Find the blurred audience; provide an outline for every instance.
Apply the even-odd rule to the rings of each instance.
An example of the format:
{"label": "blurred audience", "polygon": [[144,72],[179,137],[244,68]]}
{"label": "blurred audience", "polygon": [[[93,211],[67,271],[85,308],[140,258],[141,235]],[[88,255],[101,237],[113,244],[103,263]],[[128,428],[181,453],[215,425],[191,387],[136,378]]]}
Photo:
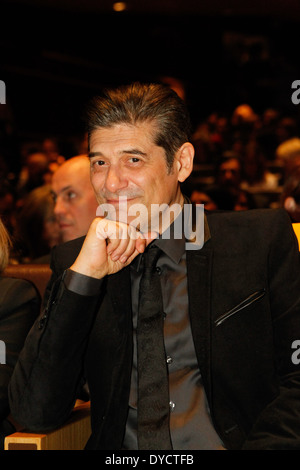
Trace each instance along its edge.
{"label": "blurred audience", "polygon": [[278,162],[282,167],[282,172],[284,178],[292,171],[294,167],[299,165],[300,159],[300,138],[295,137],[285,141],[279,145],[276,149],[276,158]]}
{"label": "blurred audience", "polygon": [[59,145],[57,141],[57,139],[48,137],[43,140],[42,145],[42,150],[43,152],[47,157],[49,163],[55,163],[59,166],[65,161],[65,157],[60,154]]}
{"label": "blurred audience", "polygon": [[[195,126],[192,142],[195,147],[194,171],[189,179],[200,186],[191,198],[196,201],[205,201],[206,207],[230,210],[241,210],[259,207],[279,207],[282,203],[280,197],[283,183],[300,165],[300,121],[292,116],[282,114],[280,110],[270,107],[259,113],[247,102],[237,106],[230,112],[213,110]],[[87,141],[86,134],[73,138],[73,150],[80,152],[78,157],[68,158],[61,149],[67,150],[69,144],[58,143],[58,138],[46,136],[38,142],[23,142],[20,146],[20,154],[16,159],[22,162],[21,169],[13,175],[10,169],[11,164],[2,158],[0,168],[0,214],[10,234],[14,234],[18,218],[25,200],[31,191],[42,186],[51,185],[55,201],[55,214],[58,220],[63,242],[85,234],[96,212],[97,204],[89,179],[89,162],[87,156]],[[168,85],[187,101],[186,84],[183,80],[170,76],[164,76],[159,79]],[[31,259],[36,253],[30,255],[27,249],[24,259]]]}
{"label": "blurred audience", "polygon": [[29,153],[26,157],[22,168],[21,169],[17,186],[17,190],[20,197],[24,197],[31,191],[37,187],[42,186],[45,182],[45,176],[48,172],[48,160],[47,155],[41,152],[34,151]]}
{"label": "blurred audience", "polygon": [[242,150],[242,174],[241,178],[242,180],[241,184],[243,189],[248,190],[252,188],[256,188],[260,190],[272,190],[278,186],[281,176],[281,172],[274,173],[270,172],[267,166],[267,161],[256,139],[253,139],[248,141]]}
{"label": "blurred audience", "polygon": [[[255,208],[255,203],[253,198],[249,192],[241,187],[242,179],[243,161],[242,163],[241,157],[231,150],[223,153],[222,157],[216,168],[216,184],[224,193],[229,195],[226,200],[227,206],[221,208],[228,210],[246,210]],[[224,199],[223,204],[224,206],[225,201]]]}
{"label": "blurred audience", "polygon": [[90,162],[87,155],[79,155],[64,162],[54,173],[52,179],[52,192],[54,197],[55,205],[54,211],[61,231],[63,241],[68,241],[86,234],[91,223],[95,217],[98,204],[96,200],[95,194],[90,182]]}
{"label": "blurred audience", "polygon": [[43,185],[31,191],[25,198],[22,206],[17,214],[16,221],[15,239],[16,243],[16,251],[15,255],[19,262],[24,263],[33,262],[37,263],[42,262],[49,262],[50,258],[50,252],[52,247],[61,242],[61,232],[54,213],[54,204],[51,187],[47,185]]}
{"label": "blurred audience", "polygon": [[216,184],[221,188],[227,190],[235,195],[238,192],[240,187],[242,174],[242,169],[241,158],[236,153],[231,151],[226,151],[228,152],[224,152],[216,168]]}
{"label": "blurred audience", "polygon": [[295,118],[288,116],[282,116],[279,120],[275,132],[277,139],[278,145],[293,138],[298,137],[299,133],[299,127],[297,122]]}
{"label": "blurred audience", "polygon": [[44,176],[44,183],[50,184],[53,173],[57,170],[60,165],[66,160],[64,156],[60,155],[59,146],[57,140],[53,138],[46,138],[42,143],[42,152],[46,155],[48,163],[48,170]]}
{"label": "blurred audience", "polygon": [[0,179],[0,217],[4,224],[10,235],[12,235],[15,229],[16,220],[15,219],[15,213],[16,203],[17,197],[16,192],[11,182],[6,179]]}
{"label": "blurred audience", "polygon": [[284,184],[281,196],[281,204],[288,213],[291,219],[292,223],[296,223],[300,222],[300,167],[293,172],[288,175],[284,183]]}
{"label": "blurred audience", "polygon": [[222,114],[213,112],[209,115],[207,119],[200,123],[197,127],[192,137],[192,142],[195,148],[195,163],[208,163],[213,165],[217,163],[221,155],[226,149],[230,148],[231,142],[231,138],[230,126],[228,118]]}
{"label": "blurred audience", "polygon": [[16,423],[14,423],[10,416],[8,396],[8,384],[26,337],[40,310],[40,300],[39,295],[33,285],[27,281],[19,279],[5,277],[4,271],[8,263],[10,254],[11,242],[8,232],[0,219],[0,327],[1,352],[0,359],[0,449],[4,449],[4,440],[5,436],[16,431]]}
{"label": "blurred audience", "polygon": [[256,140],[261,149],[263,155],[266,161],[270,161],[274,160],[275,151],[279,143],[278,138],[276,131],[278,125],[279,117],[279,113],[277,109],[267,108],[262,114],[260,122],[260,126],[257,132]]}
{"label": "blurred audience", "polygon": [[233,210],[234,206],[234,199],[232,195],[227,191],[218,187],[213,185],[207,186],[195,183],[194,184],[190,184],[189,189],[185,188],[185,193],[190,199],[193,204],[204,204],[204,208],[207,210]]}
{"label": "blurred audience", "polygon": [[207,188],[195,187],[192,191],[190,197],[190,199],[193,204],[203,204],[206,210],[215,210],[219,209],[219,205],[217,199],[214,194],[213,189]]}

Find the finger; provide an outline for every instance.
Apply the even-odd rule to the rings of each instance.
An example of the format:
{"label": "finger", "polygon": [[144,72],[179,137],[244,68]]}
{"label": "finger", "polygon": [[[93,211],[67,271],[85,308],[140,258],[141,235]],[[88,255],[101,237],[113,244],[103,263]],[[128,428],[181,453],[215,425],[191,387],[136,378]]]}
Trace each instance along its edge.
{"label": "finger", "polygon": [[110,250],[111,255],[111,259],[114,261],[122,257],[122,262],[125,262],[128,257],[133,253],[135,249],[135,245],[137,237],[137,232],[135,228],[129,225],[124,225],[120,234],[121,238],[116,243],[112,243],[113,247],[113,250]]}
{"label": "finger", "polygon": [[132,259],[140,253],[136,250],[136,240],[132,239],[130,239],[128,243],[128,245],[125,251],[120,255],[119,259],[122,263],[126,263],[129,258],[133,255],[134,255]]}
{"label": "finger", "polygon": [[[129,236],[128,243],[126,250],[121,254],[118,246],[117,251],[119,255],[119,262],[126,263],[130,264],[133,259],[138,255],[144,252],[147,245],[152,241],[158,237],[158,232],[151,232],[144,234],[138,231],[137,231],[135,227],[128,225],[128,232]],[[124,248],[124,245],[121,247],[119,248]],[[113,259],[116,260],[115,256]]]}
{"label": "finger", "polygon": [[118,259],[122,256],[126,256],[127,257],[132,254],[135,249],[135,240],[128,238],[129,239],[125,239],[119,240],[118,244],[115,248],[111,253],[110,256],[112,260],[112,261],[116,261]]}
{"label": "finger", "polygon": [[111,223],[106,219],[100,218],[96,226],[96,234],[99,239],[108,239],[111,241],[120,238],[119,233],[122,228],[122,227],[117,226],[119,225],[115,223]]}
{"label": "finger", "polygon": [[139,253],[143,253],[145,249],[151,242],[157,238],[158,238],[159,234],[156,232],[148,232],[146,233],[140,233],[140,236],[137,238],[136,243],[136,249],[137,249]]}

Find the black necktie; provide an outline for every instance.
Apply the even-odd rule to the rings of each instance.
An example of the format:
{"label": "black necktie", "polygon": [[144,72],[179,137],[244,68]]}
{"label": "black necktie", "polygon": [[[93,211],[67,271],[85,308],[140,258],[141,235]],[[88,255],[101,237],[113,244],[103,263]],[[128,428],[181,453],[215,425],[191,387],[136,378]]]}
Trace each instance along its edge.
{"label": "black necktie", "polygon": [[168,375],[163,332],[164,324],[163,307],[160,280],[156,267],[156,263],[160,253],[159,247],[150,246],[144,254],[144,270],[140,285],[140,292],[137,331],[138,389],[138,448],[150,450],[172,450],[169,428],[169,398]]}

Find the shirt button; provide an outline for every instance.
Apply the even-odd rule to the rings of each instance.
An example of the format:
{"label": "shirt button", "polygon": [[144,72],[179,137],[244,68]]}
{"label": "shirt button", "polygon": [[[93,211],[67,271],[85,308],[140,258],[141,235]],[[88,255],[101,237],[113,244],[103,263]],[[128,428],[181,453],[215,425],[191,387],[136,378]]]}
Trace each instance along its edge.
{"label": "shirt button", "polygon": [[161,275],[162,271],[160,267],[156,267],[156,272],[159,274],[157,275]]}
{"label": "shirt button", "polygon": [[174,411],[176,405],[175,404],[173,401],[170,401],[169,404],[170,410],[171,412]]}
{"label": "shirt button", "polygon": [[171,364],[173,361],[172,357],[168,356],[167,357],[166,362],[168,363],[166,364]]}
{"label": "shirt button", "polygon": [[38,326],[39,329],[43,329],[47,320],[48,317],[47,314],[44,314],[39,321]]}

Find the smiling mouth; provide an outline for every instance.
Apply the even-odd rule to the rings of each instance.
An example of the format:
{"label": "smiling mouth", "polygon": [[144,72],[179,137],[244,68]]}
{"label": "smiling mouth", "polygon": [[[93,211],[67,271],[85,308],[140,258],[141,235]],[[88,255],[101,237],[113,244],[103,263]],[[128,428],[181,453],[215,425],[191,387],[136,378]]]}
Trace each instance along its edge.
{"label": "smiling mouth", "polygon": [[133,200],[135,198],[120,198],[116,199],[108,199],[105,201],[109,204],[116,205],[124,205]]}

